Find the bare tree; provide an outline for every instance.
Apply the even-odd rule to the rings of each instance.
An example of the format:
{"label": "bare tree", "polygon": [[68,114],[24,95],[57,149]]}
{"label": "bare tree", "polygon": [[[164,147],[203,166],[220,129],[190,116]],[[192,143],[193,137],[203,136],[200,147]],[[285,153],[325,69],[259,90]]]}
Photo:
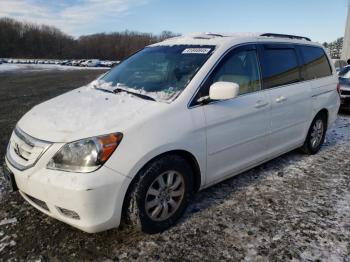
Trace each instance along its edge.
{"label": "bare tree", "polygon": [[104,33],[82,36],[76,39],[62,32],[53,26],[39,25],[19,22],[9,18],[0,18],[0,57],[27,58],[47,58],[58,59],[73,58],[77,59],[84,58],[92,58],[116,60],[121,60],[145,46],[177,35],[169,31],[164,31],[159,35],[155,35],[148,33],[143,33],[131,31],[117,32],[108,34]]}

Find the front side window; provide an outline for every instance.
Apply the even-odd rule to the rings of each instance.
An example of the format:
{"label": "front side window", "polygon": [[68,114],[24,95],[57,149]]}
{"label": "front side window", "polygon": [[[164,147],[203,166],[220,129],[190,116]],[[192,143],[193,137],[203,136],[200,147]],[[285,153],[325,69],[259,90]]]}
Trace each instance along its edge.
{"label": "front side window", "polygon": [[220,63],[214,70],[212,74],[202,88],[197,96],[197,99],[204,97],[209,95],[209,89],[212,84],[219,81],[230,82],[235,83],[239,85],[239,95],[255,92],[260,90],[261,88],[260,74],[259,69],[257,55],[257,51],[254,49],[244,49],[240,49],[234,50],[227,54]]}
{"label": "front side window", "polygon": [[267,44],[264,48],[263,53],[261,59],[261,63],[263,78],[263,85],[264,89],[295,83],[301,81],[299,66],[296,52],[294,47],[288,48],[288,46],[274,47],[269,47]]}
{"label": "front side window", "polygon": [[177,96],[180,92],[184,90],[186,86],[210,56],[214,50],[214,46],[177,45],[172,46],[162,46],[148,47],[133,55],[117,66],[100,79],[104,87],[107,85],[112,90],[119,87],[134,92],[149,96],[157,100],[168,100]]}
{"label": "front side window", "polygon": [[304,62],[303,71],[305,71],[305,77],[304,75],[305,80],[310,80],[314,79],[328,76],[332,75],[332,71],[329,62],[325,53],[323,49],[319,47],[309,46],[301,46],[298,48],[300,48],[303,58]]}

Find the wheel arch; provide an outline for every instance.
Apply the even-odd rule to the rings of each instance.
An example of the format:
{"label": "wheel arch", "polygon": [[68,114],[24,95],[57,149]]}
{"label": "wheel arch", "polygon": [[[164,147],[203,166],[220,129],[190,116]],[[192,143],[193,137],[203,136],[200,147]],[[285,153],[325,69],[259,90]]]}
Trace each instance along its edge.
{"label": "wheel arch", "polygon": [[313,116],[309,122],[308,125],[306,132],[304,136],[304,140],[302,141],[305,141],[307,137],[309,131],[314,120],[317,116],[322,114],[323,115],[324,115],[326,119],[327,127],[329,126],[329,122],[328,124],[329,118],[329,113],[327,108],[323,108],[319,110],[313,115]]}
{"label": "wheel arch", "polygon": [[127,206],[130,195],[135,186],[139,180],[142,170],[149,164],[154,161],[155,161],[160,158],[167,155],[176,155],[180,156],[186,160],[190,165],[193,173],[193,193],[197,192],[200,189],[202,181],[200,166],[196,158],[193,154],[188,151],[179,149],[180,150],[172,150],[159,154],[156,156],[147,161],[138,171],[129,184],[125,194],[124,196],[122,210],[122,219],[124,219],[127,211]]}
{"label": "wheel arch", "polygon": [[328,109],[324,108],[323,108],[317,112],[317,115],[316,113],[312,121],[317,117],[317,116],[322,115],[326,118],[327,127],[329,126],[329,122],[328,124],[329,118],[329,114]]}

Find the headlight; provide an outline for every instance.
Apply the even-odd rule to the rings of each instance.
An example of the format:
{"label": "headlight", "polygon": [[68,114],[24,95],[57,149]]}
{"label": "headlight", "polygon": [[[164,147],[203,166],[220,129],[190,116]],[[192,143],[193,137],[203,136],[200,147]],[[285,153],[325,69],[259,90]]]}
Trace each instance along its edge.
{"label": "headlight", "polygon": [[123,135],[120,133],[112,134],[84,139],[66,144],[60,149],[48,163],[47,168],[52,169],[67,171],[82,172],[91,172],[96,170],[104,164],[112,154],[119,144],[122,139]]}

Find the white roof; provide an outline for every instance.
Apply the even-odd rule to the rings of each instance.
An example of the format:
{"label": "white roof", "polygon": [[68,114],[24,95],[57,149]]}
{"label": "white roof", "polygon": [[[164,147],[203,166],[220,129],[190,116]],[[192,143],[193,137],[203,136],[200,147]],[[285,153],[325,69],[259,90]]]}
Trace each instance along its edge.
{"label": "white roof", "polygon": [[150,46],[169,45],[179,45],[183,44],[196,45],[212,45],[216,46],[229,44],[239,42],[247,42],[269,40],[277,40],[280,42],[305,43],[311,44],[315,44],[305,39],[297,39],[285,37],[273,36],[274,37],[266,36],[262,36],[263,33],[193,33],[184,35],[178,37],[170,38],[161,42],[152,45]]}

